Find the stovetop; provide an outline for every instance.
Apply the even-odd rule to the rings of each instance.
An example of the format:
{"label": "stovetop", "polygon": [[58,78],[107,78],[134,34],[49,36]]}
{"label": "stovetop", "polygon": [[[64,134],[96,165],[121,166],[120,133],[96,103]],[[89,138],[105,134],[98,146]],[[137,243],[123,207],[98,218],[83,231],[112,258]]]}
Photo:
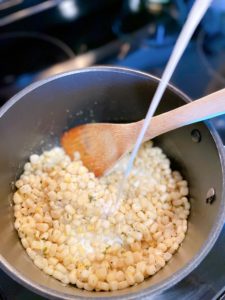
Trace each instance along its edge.
{"label": "stovetop", "polygon": [[[16,74],[17,78],[14,85],[10,84],[15,80],[15,76],[0,76],[0,105],[5,101],[5,97],[11,96],[16,92],[31,82],[38,79],[67,70],[71,68],[82,67],[100,63],[128,67],[144,71],[160,77],[171,52],[175,40],[178,34],[180,28],[179,24],[173,21],[169,23],[172,27],[167,26],[167,16],[156,26],[154,21],[148,27],[144,27],[130,35],[117,36],[117,40],[113,42],[121,24],[113,23],[116,27],[110,35],[107,45],[102,46],[96,50],[90,49],[90,53],[81,53],[78,55],[73,55],[74,49],[71,42],[66,50],[67,57],[62,57],[62,53],[58,52],[56,56],[58,65],[55,66],[56,61],[53,60],[50,65],[46,65],[47,71],[40,73]],[[225,68],[223,68],[225,60],[225,35],[213,34],[213,38],[205,34],[204,29],[195,36],[182,58],[172,78],[171,83],[178,87],[182,91],[189,95],[192,99],[196,99],[206,94],[225,87]],[[200,300],[225,299],[225,256],[225,226],[214,247],[197,269],[175,286],[161,294],[148,298],[154,300],[172,300],[176,299],[181,300]],[[45,298],[31,292],[15,282],[2,271],[0,271],[0,299],[9,300],[25,300],[31,299],[44,300]],[[218,117],[213,121],[225,146],[225,117]],[[48,56],[44,54],[42,58],[44,63]],[[213,49],[207,46],[212,44],[217,43]],[[60,44],[60,48],[65,50],[65,44]],[[58,41],[53,41],[51,47],[58,43]],[[6,82],[1,82],[2,77]],[[45,36],[39,38],[45,40]],[[69,32],[70,37],[73,32]]]}

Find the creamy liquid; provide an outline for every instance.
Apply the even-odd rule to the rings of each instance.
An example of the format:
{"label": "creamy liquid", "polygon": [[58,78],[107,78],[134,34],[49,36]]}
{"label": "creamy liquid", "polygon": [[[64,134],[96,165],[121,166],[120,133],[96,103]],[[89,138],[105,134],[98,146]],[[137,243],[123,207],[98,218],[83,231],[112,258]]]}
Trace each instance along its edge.
{"label": "creamy liquid", "polygon": [[123,243],[122,239],[118,236],[112,233],[110,233],[106,235],[98,235],[91,233],[87,233],[83,234],[76,234],[74,238],[73,239],[73,245],[76,245],[78,249],[78,252],[80,249],[82,253],[83,250],[85,252],[82,254],[94,253],[97,251],[96,250],[93,246],[94,244],[100,246],[98,247],[102,249],[102,247],[106,248],[115,244],[122,245]]}

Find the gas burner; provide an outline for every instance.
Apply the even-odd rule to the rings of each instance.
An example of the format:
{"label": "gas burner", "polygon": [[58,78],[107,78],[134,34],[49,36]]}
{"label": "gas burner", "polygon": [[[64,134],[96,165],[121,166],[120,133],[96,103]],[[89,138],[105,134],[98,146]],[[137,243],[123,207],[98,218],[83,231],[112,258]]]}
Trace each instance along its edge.
{"label": "gas burner", "polygon": [[12,94],[17,92],[32,82],[33,75],[47,67],[60,62],[73,58],[75,53],[65,44],[62,41],[42,33],[30,32],[12,32],[0,35],[0,54],[1,58],[0,79],[0,104],[4,102],[8,98],[12,96]]}

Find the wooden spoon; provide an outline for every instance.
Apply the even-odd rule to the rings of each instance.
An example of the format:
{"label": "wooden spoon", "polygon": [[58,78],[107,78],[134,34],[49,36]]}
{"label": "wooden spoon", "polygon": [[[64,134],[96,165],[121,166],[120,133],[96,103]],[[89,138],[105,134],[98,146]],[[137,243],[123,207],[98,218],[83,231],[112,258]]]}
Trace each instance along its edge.
{"label": "wooden spoon", "polygon": [[[142,120],[137,122],[125,124],[96,123],[82,125],[71,129],[64,133],[61,139],[61,143],[66,153],[73,159],[75,152],[79,152],[81,160],[85,166],[97,176],[101,176],[111,169],[116,162],[126,153],[131,150],[143,125],[144,120]],[[189,124],[194,123],[215,117],[225,113],[225,88],[219,91],[170,111],[157,116],[153,117],[150,128],[148,129],[143,142],[167,132]]]}

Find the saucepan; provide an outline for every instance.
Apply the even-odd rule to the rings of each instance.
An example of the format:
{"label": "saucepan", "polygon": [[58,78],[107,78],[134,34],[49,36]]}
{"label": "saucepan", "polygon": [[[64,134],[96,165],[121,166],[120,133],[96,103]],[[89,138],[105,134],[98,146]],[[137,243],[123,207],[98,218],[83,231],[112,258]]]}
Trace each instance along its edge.
{"label": "saucepan", "polygon": [[[205,123],[201,122],[178,129],[163,135],[155,139],[155,144],[160,146],[171,160],[172,168],[179,169],[190,184],[190,192],[191,212],[188,222],[188,229],[186,237],[180,248],[167,265],[154,276],[140,284],[120,291],[110,292],[90,292],[78,289],[72,285],[65,286],[55,279],[45,274],[34,265],[23,248],[13,224],[14,222],[12,203],[12,196],[15,181],[22,172],[23,166],[28,159],[31,153],[37,153],[50,148],[59,143],[59,138],[64,130],[75,125],[91,121],[102,122],[127,122],[136,121],[144,117],[158,83],[159,79],[145,73],[122,68],[106,67],[93,67],[62,74],[34,83],[17,94],[0,109],[0,217],[0,267],[10,276],[18,282],[31,290],[48,298],[59,299],[140,299],[163,291],[174,285],[194,270],[206,256],[213,246],[223,226],[225,214],[224,154],[221,140],[210,122]],[[168,86],[156,114],[173,109],[184,104],[190,100],[187,96],[172,86]]]}

